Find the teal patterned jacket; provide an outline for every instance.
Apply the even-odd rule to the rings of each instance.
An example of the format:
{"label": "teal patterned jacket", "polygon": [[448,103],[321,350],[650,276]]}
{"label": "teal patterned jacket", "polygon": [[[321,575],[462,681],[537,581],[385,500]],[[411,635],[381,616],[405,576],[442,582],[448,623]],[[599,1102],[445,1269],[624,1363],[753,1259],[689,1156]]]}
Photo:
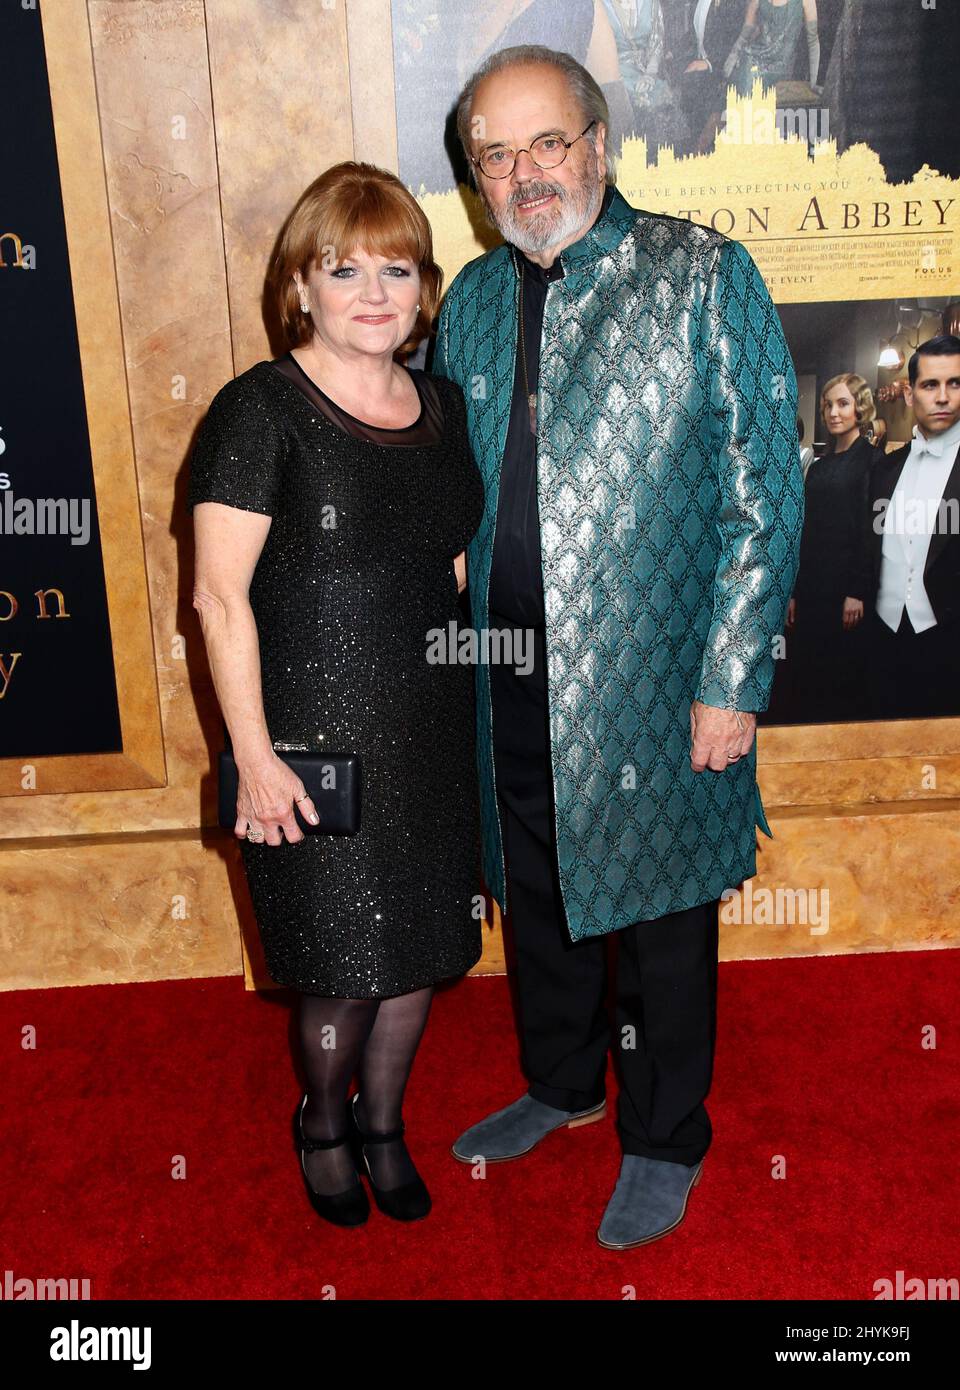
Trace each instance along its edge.
{"label": "teal patterned jacket", "polygon": [[[688,220],[632,208],[616,189],[607,213],[575,244],[560,254],[565,276],[547,286],[539,377],[537,468],[547,652],[547,679],[559,874],[570,938],[578,940],[709,901],[756,873],[757,825],[770,835],[756,783],[756,748],[721,773],[690,766],[690,702],[750,711],[767,708],[775,667],[774,641],[782,630],[798,562],[804,498],[797,429],[797,381],[779,318],[756,264],[742,244]],[[479,634],[488,627],[488,592],[499,486],[514,381],[519,283],[512,253],[505,244],[465,265],[444,297],[432,370],[459,383],[466,399],[471,445],[486,488],[485,513],[467,552],[472,625]],[[477,663],[476,680],[484,877],[501,910],[509,909],[494,774],[489,666]]]}

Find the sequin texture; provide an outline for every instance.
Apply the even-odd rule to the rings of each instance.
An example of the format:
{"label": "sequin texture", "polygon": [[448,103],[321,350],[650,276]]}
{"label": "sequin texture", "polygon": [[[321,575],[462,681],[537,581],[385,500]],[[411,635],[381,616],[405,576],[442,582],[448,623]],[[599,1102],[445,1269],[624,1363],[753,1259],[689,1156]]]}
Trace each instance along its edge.
{"label": "sequin texture", "polygon": [[424,408],[415,427],[401,431],[352,430],[306,382],[298,386],[281,360],[258,362],[216,393],[192,454],[187,506],[212,500],[273,518],[248,593],[259,635],[264,711],[273,746],[359,753],[362,766],[361,830],[351,838],[308,833],[302,842],[277,846],[241,841],[240,847],[268,970],[278,984],[339,997],[374,998],[400,994],[465,972],[481,957],[481,923],[471,910],[480,886],[480,839],[472,669],[464,664],[428,662],[428,632],[463,622],[452,561],[475,533],[483,510],[483,485],[467,441],[465,403],[459,387],[443,379],[412,372]]}

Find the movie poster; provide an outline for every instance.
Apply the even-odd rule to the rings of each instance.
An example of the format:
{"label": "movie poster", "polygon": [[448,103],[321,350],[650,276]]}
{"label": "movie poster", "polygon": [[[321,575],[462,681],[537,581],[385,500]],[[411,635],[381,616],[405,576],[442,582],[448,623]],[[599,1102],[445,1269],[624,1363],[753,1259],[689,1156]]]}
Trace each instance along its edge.
{"label": "movie poster", "polygon": [[[495,244],[457,139],[454,102],[464,82],[489,54],[515,45],[540,44],[572,54],[598,82],[608,103],[619,190],[632,205],[697,221],[744,243],[759,267],[782,317],[799,384],[798,448],[805,477],[806,514],[799,571],[777,660],[766,724],[803,724],[960,715],[960,384],[955,353],[918,357],[918,346],[960,332],[960,153],[954,75],[958,7],[947,0],[520,0],[392,0],[400,176],[419,198],[430,220],[447,285],[466,262]],[[925,369],[910,383],[910,363]]]}

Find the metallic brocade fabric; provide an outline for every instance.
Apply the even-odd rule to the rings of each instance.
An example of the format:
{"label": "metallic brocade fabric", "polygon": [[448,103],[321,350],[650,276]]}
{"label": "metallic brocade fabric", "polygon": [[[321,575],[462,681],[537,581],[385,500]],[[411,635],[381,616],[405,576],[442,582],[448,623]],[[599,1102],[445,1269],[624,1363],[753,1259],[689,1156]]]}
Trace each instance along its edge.
{"label": "metallic brocade fabric", "polygon": [[[632,208],[617,191],[604,219],[560,256],[565,275],[547,289],[541,353],[537,465],[558,866],[570,936],[576,941],[709,901],[756,872],[756,825],[769,832],[756,786],[756,749],[722,772],[693,772],[689,761],[691,701],[754,712],[767,708],[774,670],[773,640],[782,630],[797,565],[803,514],[803,484],[797,433],[797,383],[781,323],[759,271],[743,245],[696,223]],[[467,401],[470,438],[487,493],[483,518],[467,554],[474,627],[485,628],[500,473],[512,393],[517,334],[518,280],[510,249],[503,245],[464,266],[445,296],[433,369],[461,384]],[[508,908],[494,775],[489,668],[476,667],[484,876],[501,908]]]}
{"label": "metallic brocade fabric", "polygon": [[445,379],[432,379],[446,420],[436,442],[390,446],[348,434],[271,363],[263,360],[227,384],[214,397],[192,454],[187,506],[210,500],[273,517],[248,593],[259,637],[263,707],[273,746],[359,753],[361,762],[361,829],[352,837],[308,832],[299,843],[239,843],[269,973],[278,984],[331,996],[361,998],[396,996],[466,971],[481,957],[481,924],[473,909],[480,879],[480,824],[474,741],[473,676],[468,665],[428,661],[428,632],[461,621],[453,559],[468,543],[482,514],[483,488],[467,442],[465,406],[459,389]]}

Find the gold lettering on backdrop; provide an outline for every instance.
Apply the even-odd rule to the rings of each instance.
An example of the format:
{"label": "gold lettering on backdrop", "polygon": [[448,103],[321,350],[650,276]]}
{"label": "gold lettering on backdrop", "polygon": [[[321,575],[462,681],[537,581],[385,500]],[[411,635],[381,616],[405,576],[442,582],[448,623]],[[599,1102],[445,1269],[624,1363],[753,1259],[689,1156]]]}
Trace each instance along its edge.
{"label": "gold lettering on backdrop", "polygon": [[10,655],[13,659],[8,666],[5,660],[5,653],[0,652],[0,700],[5,697],[13,671],[22,653],[20,652],[11,652]]}
{"label": "gold lettering on backdrop", "polygon": [[[72,616],[66,607],[64,592],[53,585],[34,591],[37,602],[36,620],[40,621],[52,618],[68,618]],[[4,698],[9,688],[13,672],[23,653],[18,651],[8,653],[0,652],[0,699]],[[11,591],[0,589],[0,622],[8,621],[17,614],[19,605],[16,597]],[[55,595],[56,613],[48,611],[48,595]],[[4,605],[8,611],[3,611]]]}
{"label": "gold lettering on backdrop", "polygon": [[[5,268],[8,264],[20,268],[26,268],[23,260],[22,251],[22,241],[16,233],[10,232],[0,234],[0,268]],[[4,243],[9,239],[14,243],[16,258],[11,262],[7,262],[4,258]]]}
{"label": "gold lettering on backdrop", "polygon": [[[52,585],[33,591],[37,601],[37,620],[47,619],[53,616],[60,618],[68,618],[72,615],[66,607],[64,592],[57,587]],[[17,614],[19,605],[16,596],[10,591],[0,589],[0,622],[9,620]],[[47,595],[56,595],[57,614],[52,614],[47,611]],[[4,600],[9,611],[3,613],[2,608]]]}
{"label": "gold lettering on backdrop", "polygon": [[38,601],[38,618],[42,620],[52,616],[46,610],[46,596],[51,593],[57,594],[57,603],[59,611],[55,616],[59,618],[70,617],[70,613],[66,610],[63,592],[52,586],[45,589],[34,591]]}

